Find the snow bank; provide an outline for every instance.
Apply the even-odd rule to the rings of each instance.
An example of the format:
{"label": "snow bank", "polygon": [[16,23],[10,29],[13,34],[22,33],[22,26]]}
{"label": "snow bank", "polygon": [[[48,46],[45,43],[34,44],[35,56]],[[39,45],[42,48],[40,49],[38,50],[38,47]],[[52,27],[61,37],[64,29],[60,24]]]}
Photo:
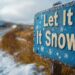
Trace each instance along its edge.
{"label": "snow bank", "polygon": [[28,64],[28,65],[17,63],[14,61],[13,57],[6,53],[1,50],[0,51],[0,75],[44,75],[43,72],[39,71],[39,70],[36,66],[36,64]]}

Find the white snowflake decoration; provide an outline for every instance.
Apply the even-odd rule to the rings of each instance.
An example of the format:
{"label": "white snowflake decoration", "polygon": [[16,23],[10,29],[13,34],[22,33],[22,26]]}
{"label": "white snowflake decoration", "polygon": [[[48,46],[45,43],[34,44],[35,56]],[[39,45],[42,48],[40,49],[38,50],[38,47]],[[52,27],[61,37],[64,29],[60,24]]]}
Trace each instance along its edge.
{"label": "white snowflake decoration", "polygon": [[36,30],[38,30],[38,24],[36,27]]}
{"label": "white snowflake decoration", "polygon": [[61,59],[61,56],[57,57],[60,59]]}
{"label": "white snowflake decoration", "polygon": [[40,26],[41,25],[41,21],[39,21]]}
{"label": "white snowflake decoration", "polygon": [[43,32],[45,30],[43,27]]}
{"label": "white snowflake decoration", "polygon": [[59,56],[59,53],[57,51],[56,55]]}
{"label": "white snowflake decoration", "polygon": [[43,52],[44,51],[44,47],[42,45],[41,47],[41,51]]}
{"label": "white snowflake decoration", "polygon": [[52,55],[52,52],[50,48],[49,50],[49,54]]}
{"label": "white snowflake decoration", "polygon": [[39,46],[38,49],[39,51]]}
{"label": "white snowflake decoration", "polygon": [[65,53],[64,58],[68,58],[69,57],[67,53]]}

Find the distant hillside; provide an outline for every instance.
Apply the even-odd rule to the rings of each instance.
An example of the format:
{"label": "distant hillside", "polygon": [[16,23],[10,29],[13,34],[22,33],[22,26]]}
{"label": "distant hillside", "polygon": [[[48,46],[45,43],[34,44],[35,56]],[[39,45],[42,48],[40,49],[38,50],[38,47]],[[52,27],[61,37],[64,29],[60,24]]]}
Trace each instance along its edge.
{"label": "distant hillside", "polygon": [[10,26],[14,24],[14,23],[4,21],[0,21],[0,28],[12,27]]}
{"label": "distant hillside", "polygon": [[18,28],[23,29],[30,28],[34,26],[32,25],[24,24],[12,23],[12,22],[0,21],[0,28],[9,28],[13,26],[13,25],[17,25]]}
{"label": "distant hillside", "polygon": [[5,22],[4,21],[0,21],[0,27],[5,27]]}

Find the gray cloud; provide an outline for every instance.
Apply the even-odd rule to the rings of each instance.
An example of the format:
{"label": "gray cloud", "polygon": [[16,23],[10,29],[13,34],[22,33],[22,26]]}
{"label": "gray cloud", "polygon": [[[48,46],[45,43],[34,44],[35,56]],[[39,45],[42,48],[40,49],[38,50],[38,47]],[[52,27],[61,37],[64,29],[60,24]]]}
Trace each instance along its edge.
{"label": "gray cloud", "polygon": [[55,0],[0,0],[0,20],[11,21],[11,22],[24,23],[28,24],[33,23],[34,16],[37,12],[51,7],[53,5],[51,4],[55,2]]}

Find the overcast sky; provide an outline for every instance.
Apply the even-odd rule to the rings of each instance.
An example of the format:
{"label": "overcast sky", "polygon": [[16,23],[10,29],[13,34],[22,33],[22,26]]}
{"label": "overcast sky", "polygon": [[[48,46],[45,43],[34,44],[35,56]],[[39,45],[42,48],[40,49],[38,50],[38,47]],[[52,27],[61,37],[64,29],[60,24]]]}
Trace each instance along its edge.
{"label": "overcast sky", "polygon": [[29,24],[33,23],[34,15],[38,12],[42,10],[50,8],[54,3],[58,1],[62,1],[62,3],[67,3],[65,2],[74,1],[72,0],[0,0],[0,20],[9,21],[18,23],[22,23]]}

